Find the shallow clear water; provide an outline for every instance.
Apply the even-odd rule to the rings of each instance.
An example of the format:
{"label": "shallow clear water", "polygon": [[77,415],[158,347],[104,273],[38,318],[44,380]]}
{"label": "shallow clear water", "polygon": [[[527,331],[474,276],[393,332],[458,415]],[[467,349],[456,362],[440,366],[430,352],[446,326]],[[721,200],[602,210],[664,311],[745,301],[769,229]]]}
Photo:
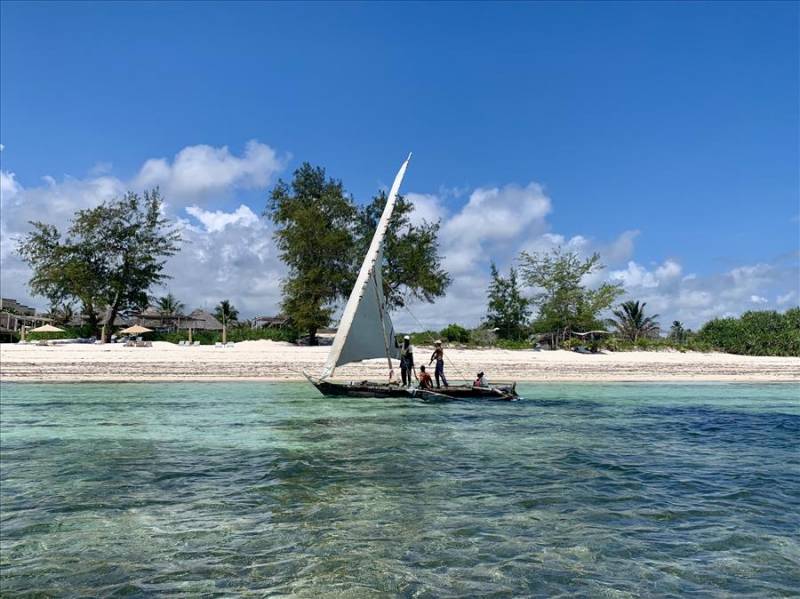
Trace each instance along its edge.
{"label": "shallow clear water", "polygon": [[493,596],[788,596],[800,589],[800,390],[796,385],[723,385],[589,384],[521,386],[528,400],[515,403],[459,403],[430,405],[393,400],[325,399],[304,384],[214,384],[40,385],[5,384],[0,387],[0,587],[5,595],[24,590],[62,596],[205,594],[232,595],[476,597]]}

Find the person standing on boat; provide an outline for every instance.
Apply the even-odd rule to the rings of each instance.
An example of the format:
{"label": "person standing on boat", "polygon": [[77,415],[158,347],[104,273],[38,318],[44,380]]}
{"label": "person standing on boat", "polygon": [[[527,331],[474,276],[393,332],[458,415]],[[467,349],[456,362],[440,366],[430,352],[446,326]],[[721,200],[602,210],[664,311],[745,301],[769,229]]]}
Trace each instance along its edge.
{"label": "person standing on boat", "polygon": [[442,344],[442,340],[435,340],[435,347],[430,360],[429,365],[436,361],[435,372],[436,388],[441,389],[440,380],[443,382],[445,387],[449,386],[444,374],[444,357]]}
{"label": "person standing on boat", "polygon": [[433,388],[433,382],[430,375],[426,371],[426,367],[422,364],[420,368],[419,384],[419,388],[429,390]]}
{"label": "person standing on boat", "polygon": [[403,386],[410,386],[412,373],[416,379],[417,377],[414,367],[413,348],[410,343],[410,338],[407,334],[404,338],[400,353],[400,357],[401,375]]}

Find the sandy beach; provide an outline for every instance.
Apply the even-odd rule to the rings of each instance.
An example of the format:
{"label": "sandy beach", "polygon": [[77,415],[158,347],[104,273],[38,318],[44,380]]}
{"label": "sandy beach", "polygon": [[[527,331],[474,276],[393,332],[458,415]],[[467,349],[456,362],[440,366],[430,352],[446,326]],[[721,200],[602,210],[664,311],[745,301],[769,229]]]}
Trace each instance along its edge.
{"label": "sandy beach", "polygon": [[[302,371],[318,374],[328,353],[328,347],[299,347],[287,343],[266,341],[247,341],[230,348],[216,348],[212,346],[182,347],[164,342],[155,342],[151,348],[127,348],[120,345],[93,345],[71,344],[46,347],[10,344],[0,345],[0,378],[4,381],[26,382],[157,381],[222,381],[229,380],[280,381],[303,380]],[[489,349],[449,349],[447,372],[451,380],[471,378],[478,369],[485,370],[491,381],[649,381],[800,382],[800,358],[784,357],[752,357],[718,353],[672,352],[622,352],[585,355],[564,351],[537,351]],[[386,360],[372,360],[336,369],[336,378],[348,380],[382,380],[386,375]],[[419,347],[417,351],[417,363],[430,355],[430,348]]]}

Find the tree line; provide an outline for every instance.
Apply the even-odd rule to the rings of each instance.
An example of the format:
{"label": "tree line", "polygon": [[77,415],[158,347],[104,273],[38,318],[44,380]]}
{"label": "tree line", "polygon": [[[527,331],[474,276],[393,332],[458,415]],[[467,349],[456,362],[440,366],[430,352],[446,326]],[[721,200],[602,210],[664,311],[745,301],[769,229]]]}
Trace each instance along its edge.
{"label": "tree line", "polygon": [[[17,252],[33,271],[29,284],[32,294],[42,296],[66,313],[77,302],[92,334],[101,332],[101,320],[111,323],[119,313],[142,311],[154,300],[149,290],[166,283],[165,262],[180,249],[181,237],[177,227],[164,215],[163,200],[157,188],[140,195],[132,192],[89,209],[77,211],[64,233],[53,225],[33,221],[31,231],[18,242]],[[366,205],[358,206],[341,181],[328,176],[323,168],[303,162],[290,181],[279,180],[267,195],[263,215],[274,223],[274,239],[288,272],[282,283],[282,311],[291,320],[294,332],[306,334],[311,345],[316,343],[318,330],[331,325],[335,310],[348,297],[387,200],[386,192],[378,191]],[[616,304],[623,292],[622,284],[605,282],[591,287],[585,283],[604,268],[597,253],[587,257],[559,248],[542,252],[522,252],[505,276],[492,264],[487,296],[487,312],[478,337],[489,331],[505,342],[526,343],[535,335],[548,336],[552,346],[573,345],[574,334],[613,329],[616,342],[639,344],[653,341],[661,333],[657,314],[645,314],[646,304],[633,300]],[[443,267],[438,238],[439,222],[411,221],[413,205],[399,195],[386,237],[381,263],[385,298],[390,309],[404,308],[411,301],[431,302],[444,295],[452,280]],[[700,342],[738,353],[796,352],[800,330],[794,310],[785,314],[750,312],[737,319],[715,319],[693,334],[676,321],[670,329],[669,339],[678,343]],[[177,313],[184,307],[170,294],[156,301],[166,313]],[[239,317],[227,300],[218,307],[218,319],[235,323]],[[463,340],[467,329],[453,324],[445,337]]]}

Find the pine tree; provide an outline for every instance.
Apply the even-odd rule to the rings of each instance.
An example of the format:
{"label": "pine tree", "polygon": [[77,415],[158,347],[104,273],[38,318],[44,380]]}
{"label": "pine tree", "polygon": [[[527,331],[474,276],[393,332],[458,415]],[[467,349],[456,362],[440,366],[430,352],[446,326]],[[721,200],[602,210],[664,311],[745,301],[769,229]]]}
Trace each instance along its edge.
{"label": "pine tree", "polygon": [[518,280],[516,269],[512,267],[507,278],[501,276],[495,264],[491,263],[491,275],[492,279],[488,291],[488,307],[486,321],[488,327],[497,329],[498,337],[513,340],[520,340],[524,338],[527,332],[530,315],[530,301],[522,295]]}

